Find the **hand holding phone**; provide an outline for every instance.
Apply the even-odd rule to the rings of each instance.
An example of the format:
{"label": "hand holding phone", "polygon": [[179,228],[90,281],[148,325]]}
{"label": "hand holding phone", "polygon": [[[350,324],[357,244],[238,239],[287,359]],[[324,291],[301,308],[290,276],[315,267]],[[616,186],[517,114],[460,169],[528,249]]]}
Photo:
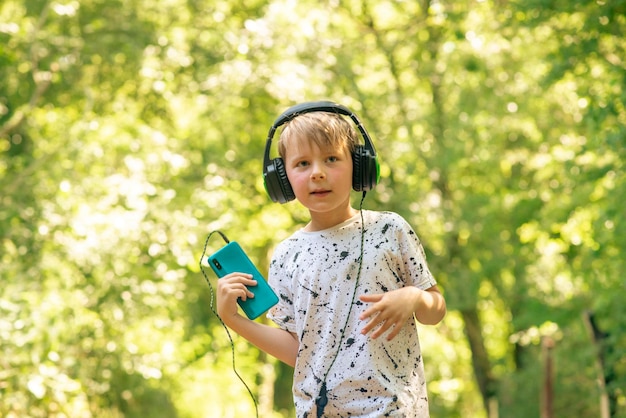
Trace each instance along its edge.
{"label": "hand holding phone", "polygon": [[246,286],[248,290],[254,294],[254,298],[249,298],[245,300],[238,299],[237,302],[249,319],[255,319],[277,303],[278,298],[265,279],[252,262],[237,242],[232,241],[208,257],[208,263],[219,278],[235,272],[251,274],[257,283],[256,286]]}

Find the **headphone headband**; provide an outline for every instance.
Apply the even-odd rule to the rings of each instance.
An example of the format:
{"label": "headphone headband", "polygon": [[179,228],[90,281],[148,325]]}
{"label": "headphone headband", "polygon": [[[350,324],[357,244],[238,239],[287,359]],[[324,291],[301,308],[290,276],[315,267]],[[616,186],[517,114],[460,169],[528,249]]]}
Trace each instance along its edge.
{"label": "headphone headband", "polygon": [[[265,186],[272,200],[284,203],[294,198],[280,158],[271,160],[270,156],[271,144],[276,130],[281,126],[302,114],[314,112],[323,112],[334,113],[348,116],[355,124],[363,137],[364,145],[360,147],[357,158],[353,157],[355,164],[354,170],[358,172],[359,180],[354,182],[353,188],[358,191],[362,190],[367,191],[374,187],[378,180],[379,171],[375,148],[367,131],[357,116],[345,106],[331,101],[315,101],[301,103],[290,107],[275,120],[268,133],[264,154],[263,171]],[[268,185],[268,177],[272,178]],[[360,167],[363,163],[367,167]]]}

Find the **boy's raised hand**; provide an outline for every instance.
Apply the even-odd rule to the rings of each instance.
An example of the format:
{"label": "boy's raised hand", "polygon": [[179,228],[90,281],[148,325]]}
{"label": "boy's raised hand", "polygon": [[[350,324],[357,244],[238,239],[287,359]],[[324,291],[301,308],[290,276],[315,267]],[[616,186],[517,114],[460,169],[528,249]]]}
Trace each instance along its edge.
{"label": "boy's raised hand", "polygon": [[253,279],[251,274],[234,272],[227,275],[221,278],[217,282],[217,311],[219,316],[224,320],[238,314],[238,308],[237,299],[244,301],[255,296],[246,286],[254,286],[258,283]]}
{"label": "boy's raised hand", "polygon": [[408,320],[412,318],[422,291],[416,287],[409,286],[380,294],[364,294],[358,298],[363,302],[372,304],[358,317],[362,320],[369,320],[360,333],[367,334],[371,332],[371,338],[376,339],[388,331],[387,340],[391,340],[397,335]]}

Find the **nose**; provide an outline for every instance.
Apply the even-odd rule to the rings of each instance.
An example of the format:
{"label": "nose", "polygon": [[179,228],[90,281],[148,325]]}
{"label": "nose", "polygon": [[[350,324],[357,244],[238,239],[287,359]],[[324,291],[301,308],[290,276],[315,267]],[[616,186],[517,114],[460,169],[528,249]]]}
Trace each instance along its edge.
{"label": "nose", "polygon": [[326,178],[325,172],[324,171],[322,165],[318,163],[314,163],[312,166],[311,175],[311,180],[318,181]]}

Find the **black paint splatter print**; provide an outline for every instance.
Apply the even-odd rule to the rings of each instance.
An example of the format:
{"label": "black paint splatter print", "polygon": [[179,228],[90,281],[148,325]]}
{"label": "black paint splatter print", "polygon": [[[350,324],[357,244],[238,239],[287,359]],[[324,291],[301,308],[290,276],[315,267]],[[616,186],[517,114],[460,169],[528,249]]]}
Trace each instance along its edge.
{"label": "black paint splatter print", "polygon": [[[299,418],[316,416],[315,399],[320,390],[323,376],[328,372],[326,384],[328,401],[323,416],[342,417],[374,417],[389,416],[423,418],[429,416],[423,365],[416,324],[412,321],[407,322],[398,336],[391,341],[381,338],[374,340],[359,333],[365,323],[357,318],[368,306],[357,300],[350,313],[350,306],[359,264],[361,235],[361,219],[358,215],[331,229],[310,233],[299,230],[277,247],[270,266],[269,283],[280,296],[280,301],[267,315],[282,328],[298,335],[300,345],[294,375],[293,389],[296,412]],[[400,215],[390,212],[364,211],[365,229],[363,264],[357,294],[380,293],[409,285],[425,290],[436,284],[428,268],[420,241],[408,223]],[[349,313],[350,317],[344,337],[339,348],[341,329]],[[328,367],[338,351],[338,356],[330,372]]]}

